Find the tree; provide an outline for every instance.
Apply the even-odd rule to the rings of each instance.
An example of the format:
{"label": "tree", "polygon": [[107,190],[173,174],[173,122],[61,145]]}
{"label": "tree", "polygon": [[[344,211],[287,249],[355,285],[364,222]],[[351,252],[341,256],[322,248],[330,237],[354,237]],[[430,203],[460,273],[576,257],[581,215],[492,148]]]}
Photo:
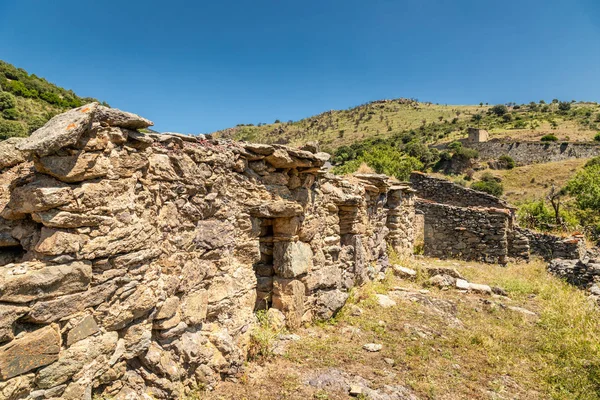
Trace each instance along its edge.
{"label": "tree", "polygon": [[564,112],[568,112],[570,109],[571,111],[571,103],[567,102],[560,102],[558,106],[559,111]]}
{"label": "tree", "polygon": [[481,119],[482,121],[483,117],[482,115],[478,113],[479,114],[474,114],[472,117],[472,121],[477,122],[478,129],[480,127]]}
{"label": "tree", "polygon": [[576,199],[575,200],[579,208],[583,210],[590,210],[596,212],[600,212],[600,164],[587,166],[576,174],[568,183],[565,190]]}
{"label": "tree", "polygon": [[502,116],[508,113],[508,109],[505,105],[501,104],[493,106],[490,110],[490,112],[498,116]]}
{"label": "tree", "polygon": [[567,191],[564,189],[559,189],[553,184],[546,198],[551,204],[554,211],[555,223],[557,227],[562,227],[564,224],[561,215],[560,216],[561,199]]}
{"label": "tree", "polygon": [[503,186],[499,179],[495,177],[490,173],[486,173],[482,175],[479,181],[476,182],[471,185],[472,189],[480,191],[496,196],[502,195],[503,191]]}

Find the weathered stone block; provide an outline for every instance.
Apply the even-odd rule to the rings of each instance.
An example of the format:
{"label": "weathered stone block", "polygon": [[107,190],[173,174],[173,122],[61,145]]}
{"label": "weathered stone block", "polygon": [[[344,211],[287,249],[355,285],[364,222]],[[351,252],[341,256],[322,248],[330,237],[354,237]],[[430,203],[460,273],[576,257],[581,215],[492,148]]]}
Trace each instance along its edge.
{"label": "weathered stone block", "polygon": [[59,296],[66,294],[87,290],[92,277],[92,271],[91,264],[82,262],[74,262],[69,264],[53,265],[46,265],[39,263],[24,263],[12,268],[0,268],[0,301],[19,303],[24,303],[35,300]]}
{"label": "weathered stone block", "polygon": [[301,242],[276,242],[274,246],[273,263],[276,274],[281,277],[286,278],[294,278],[306,273],[312,268],[313,264],[312,258],[313,254],[309,244]]}
{"label": "weathered stone block", "polygon": [[67,339],[67,346],[71,346],[72,344],[76,342],[92,335],[99,331],[99,328],[96,322],[92,316],[88,315],[82,319],[79,323],[68,332]]}
{"label": "weathered stone block", "polygon": [[57,325],[51,325],[25,335],[24,337],[15,340],[0,348],[0,378],[5,380],[32,370],[39,367],[50,364],[57,360],[60,349],[61,340],[59,331]]}
{"label": "weathered stone block", "polygon": [[289,328],[294,329],[300,327],[304,310],[304,303],[306,299],[305,290],[305,286],[301,281],[288,279],[275,278],[272,302],[273,302],[273,307],[282,311],[286,318],[286,323]]}

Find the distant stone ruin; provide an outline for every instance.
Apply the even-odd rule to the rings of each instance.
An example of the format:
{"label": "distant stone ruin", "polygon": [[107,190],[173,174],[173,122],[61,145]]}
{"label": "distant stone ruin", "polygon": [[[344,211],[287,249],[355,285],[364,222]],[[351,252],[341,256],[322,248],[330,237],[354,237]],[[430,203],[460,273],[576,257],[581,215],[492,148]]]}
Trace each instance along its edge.
{"label": "distant stone ruin", "polygon": [[478,143],[487,142],[489,139],[489,134],[487,130],[477,128],[469,127],[468,130],[468,141],[472,143]]}
{"label": "distant stone ruin", "polygon": [[401,253],[411,253],[414,239],[414,195],[409,186],[395,183],[383,175],[358,175],[345,180],[321,170],[330,155],[285,147],[137,132],[153,123],[136,115],[92,104],[58,115],[29,138],[0,142],[0,371],[0,399],[91,399],[92,395],[104,395],[112,399],[175,398],[198,384],[210,387],[223,378],[237,374],[245,362],[247,344],[258,308],[282,314],[291,330],[310,320],[329,318],[342,307],[352,286],[381,277],[388,265],[388,246]]}
{"label": "distant stone ruin", "polygon": [[585,242],[583,237],[562,238],[554,235],[537,233],[517,226],[514,209],[510,208],[506,202],[489,194],[463,187],[447,180],[433,177],[414,171],[410,178],[411,184],[417,195],[416,211],[424,216],[424,255],[442,258],[450,257],[494,263],[505,264],[511,259],[528,260],[532,254],[548,259],[559,257],[566,258],[578,258],[585,253]]}

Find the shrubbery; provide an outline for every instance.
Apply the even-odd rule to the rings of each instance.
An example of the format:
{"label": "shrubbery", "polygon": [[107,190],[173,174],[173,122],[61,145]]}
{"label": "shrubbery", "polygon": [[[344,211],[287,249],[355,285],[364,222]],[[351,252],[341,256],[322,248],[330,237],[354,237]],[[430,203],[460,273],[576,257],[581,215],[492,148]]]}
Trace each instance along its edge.
{"label": "shrubbery", "polygon": [[27,136],[27,131],[21,122],[13,121],[8,121],[0,119],[0,140],[4,140],[13,137],[23,137]]}
{"label": "shrubbery", "polygon": [[0,91],[0,111],[3,111],[7,109],[15,108],[16,106],[16,101],[15,97],[11,93],[5,92]]}
{"label": "shrubbery", "polygon": [[507,169],[513,169],[516,165],[516,164],[513,158],[507,155],[503,155],[499,157],[499,162],[502,163],[503,167]]}
{"label": "shrubbery", "polygon": [[600,132],[598,132],[594,137],[594,141],[596,141],[600,142]]}
{"label": "shrubbery", "polygon": [[554,142],[558,141],[558,139],[555,135],[551,134],[546,134],[548,135],[544,135],[541,139],[542,142]]}
{"label": "shrubbery", "polygon": [[473,183],[471,186],[472,189],[480,191],[496,196],[502,195],[504,189],[502,184],[499,179],[495,177],[490,173],[486,173],[482,175],[479,181]]}
{"label": "shrubbery", "polygon": [[418,159],[404,154],[396,149],[383,145],[379,145],[366,150],[357,158],[334,168],[334,173],[341,174],[354,173],[364,163],[373,169],[377,173],[387,174],[401,180],[406,180],[412,171],[423,169],[423,164]]}

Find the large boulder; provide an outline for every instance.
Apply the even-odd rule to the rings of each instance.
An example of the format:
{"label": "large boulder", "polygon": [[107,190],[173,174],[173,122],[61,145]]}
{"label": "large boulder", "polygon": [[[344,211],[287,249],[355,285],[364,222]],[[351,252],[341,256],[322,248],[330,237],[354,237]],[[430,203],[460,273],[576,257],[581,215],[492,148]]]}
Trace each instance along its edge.
{"label": "large boulder", "polygon": [[78,141],[82,134],[91,128],[94,113],[98,107],[98,103],[92,103],[87,105],[70,110],[54,117],[29,137],[17,144],[16,149],[24,151],[31,152],[39,156],[45,156],[53,153],[62,148],[75,145]]}
{"label": "large boulder", "polygon": [[114,127],[118,127],[135,130],[138,129],[143,129],[153,125],[153,122],[149,120],[132,113],[126,112],[115,108],[111,108],[99,105],[94,116],[94,121],[107,124]]}

